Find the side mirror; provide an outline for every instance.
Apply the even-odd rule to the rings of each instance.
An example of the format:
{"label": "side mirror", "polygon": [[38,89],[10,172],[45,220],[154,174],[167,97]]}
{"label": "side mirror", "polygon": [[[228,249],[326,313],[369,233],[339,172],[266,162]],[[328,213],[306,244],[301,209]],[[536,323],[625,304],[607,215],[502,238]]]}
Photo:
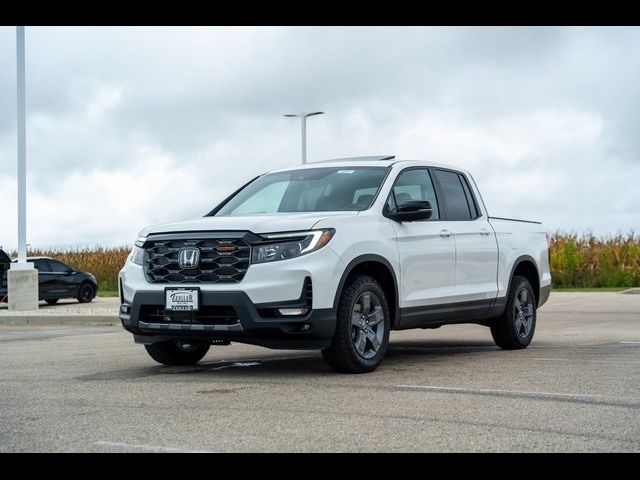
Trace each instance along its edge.
{"label": "side mirror", "polygon": [[400,222],[425,220],[430,219],[433,213],[433,209],[429,201],[413,200],[407,200],[398,204],[395,211],[387,215],[390,219]]}

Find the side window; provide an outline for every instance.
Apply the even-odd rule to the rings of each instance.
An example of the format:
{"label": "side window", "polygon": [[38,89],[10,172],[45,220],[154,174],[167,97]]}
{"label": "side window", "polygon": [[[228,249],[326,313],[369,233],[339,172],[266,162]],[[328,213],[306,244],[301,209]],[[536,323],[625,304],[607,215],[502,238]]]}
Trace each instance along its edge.
{"label": "side window", "polygon": [[395,202],[400,203],[409,200],[425,200],[430,202],[433,209],[431,220],[438,220],[440,217],[439,211],[440,211],[437,199],[431,178],[427,169],[412,169],[404,172],[399,175],[394,184],[392,193],[387,200],[387,208],[395,208],[393,197],[395,194]]}
{"label": "side window", "polygon": [[443,192],[446,211],[446,216],[447,220],[472,220],[472,215],[461,179],[458,173],[450,171],[436,169],[435,174]]}
{"label": "side window", "polygon": [[459,173],[459,177],[463,187],[471,215],[471,218],[474,219],[478,218],[480,215],[479,209],[478,209],[473,196],[469,185],[464,175],[460,174]]}
{"label": "side window", "polygon": [[51,272],[48,261],[46,260],[35,260],[34,262],[34,266],[38,271],[43,272]]}
{"label": "side window", "polygon": [[60,262],[49,260],[48,262],[50,266],[52,272],[59,273],[63,273],[69,270],[69,267],[65,265]]}

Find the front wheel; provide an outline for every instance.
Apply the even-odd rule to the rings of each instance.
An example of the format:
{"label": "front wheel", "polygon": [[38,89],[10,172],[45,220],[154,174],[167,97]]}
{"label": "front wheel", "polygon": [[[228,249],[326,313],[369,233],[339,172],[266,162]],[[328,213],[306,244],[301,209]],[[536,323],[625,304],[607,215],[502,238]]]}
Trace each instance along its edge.
{"label": "front wheel", "polygon": [[77,299],[79,303],[88,303],[92,301],[95,296],[95,289],[92,284],[88,283],[83,283],[78,290],[78,294]]}
{"label": "front wheel", "polygon": [[348,373],[363,373],[370,372],[376,369],[384,357],[389,341],[390,319],[389,311],[385,294],[378,282],[372,276],[358,275],[350,279],[341,295],[338,307],[336,329],[330,346],[322,352],[325,361],[336,371]]}
{"label": "front wheel", "polygon": [[156,362],[166,365],[174,366],[177,365],[193,365],[202,359],[206,354],[211,346],[207,343],[197,342],[193,342],[186,340],[171,340],[148,345],[144,345],[147,352]]}
{"label": "front wheel", "polygon": [[507,303],[504,313],[498,318],[494,322],[491,326],[491,331],[493,339],[498,346],[503,349],[522,349],[527,347],[532,340],[534,334],[536,323],[536,299],[530,283],[525,277],[519,276],[515,276],[508,294]]}

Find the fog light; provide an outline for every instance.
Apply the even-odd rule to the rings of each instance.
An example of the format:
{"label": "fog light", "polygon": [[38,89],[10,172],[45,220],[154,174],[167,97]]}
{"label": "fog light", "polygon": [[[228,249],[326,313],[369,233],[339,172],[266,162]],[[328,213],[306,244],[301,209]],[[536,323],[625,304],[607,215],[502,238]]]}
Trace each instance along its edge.
{"label": "fog light", "polygon": [[123,304],[120,308],[120,312],[124,314],[129,314],[130,312],[131,307],[128,305]]}
{"label": "fog light", "polygon": [[307,314],[309,310],[308,308],[281,308],[283,309],[278,309],[279,314],[283,315],[284,316],[299,316]]}

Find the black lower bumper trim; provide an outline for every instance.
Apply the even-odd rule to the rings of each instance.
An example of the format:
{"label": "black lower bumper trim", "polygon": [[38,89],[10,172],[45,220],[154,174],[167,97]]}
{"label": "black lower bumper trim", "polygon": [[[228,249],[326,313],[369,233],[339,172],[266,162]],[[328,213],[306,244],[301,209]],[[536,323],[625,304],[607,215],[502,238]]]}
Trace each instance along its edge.
{"label": "black lower bumper trim", "polygon": [[540,292],[539,299],[537,307],[539,307],[546,303],[550,295],[551,291],[551,284],[549,284],[549,285],[541,287]]}
{"label": "black lower bumper trim", "polygon": [[186,337],[206,341],[221,339],[264,346],[271,348],[310,349],[322,349],[329,345],[335,329],[336,315],[333,309],[315,309],[301,317],[263,317],[245,292],[236,291],[228,292],[212,292],[202,291],[201,306],[231,306],[238,315],[238,323],[230,324],[219,324],[204,322],[181,323],[168,321],[164,322],[145,317],[143,306],[154,305],[163,305],[165,293],[161,292],[137,292],[128,308],[129,314],[122,313],[124,309],[120,309],[120,318],[125,329],[134,334],[135,342],[148,344],[167,340]]}

